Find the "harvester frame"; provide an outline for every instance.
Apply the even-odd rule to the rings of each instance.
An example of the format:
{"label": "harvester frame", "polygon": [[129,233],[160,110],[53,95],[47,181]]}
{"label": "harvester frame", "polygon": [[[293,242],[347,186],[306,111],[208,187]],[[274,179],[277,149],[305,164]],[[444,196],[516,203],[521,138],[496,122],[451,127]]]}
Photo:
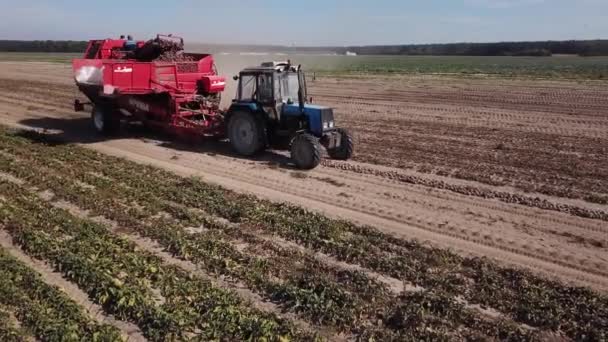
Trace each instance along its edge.
{"label": "harvester frame", "polygon": [[225,79],[217,74],[213,57],[207,54],[182,54],[183,61],[140,61],[135,57],[139,52],[150,50],[149,46],[154,47],[152,42],[164,39],[178,39],[183,46],[183,38],[159,35],[155,40],[148,42],[137,42],[138,51],[124,51],[125,40],[119,39],[94,40],[90,41],[82,59],[76,59],[72,61],[77,87],[91,102],[83,103],[76,99],[74,106],[75,111],[82,111],[87,104],[93,107],[91,116],[93,125],[98,132],[106,135],[115,133],[122,120],[142,122],[146,126],[161,128],[177,135],[196,137],[206,136],[213,137],[222,136],[224,132],[222,114],[219,108],[221,92],[225,89]]}

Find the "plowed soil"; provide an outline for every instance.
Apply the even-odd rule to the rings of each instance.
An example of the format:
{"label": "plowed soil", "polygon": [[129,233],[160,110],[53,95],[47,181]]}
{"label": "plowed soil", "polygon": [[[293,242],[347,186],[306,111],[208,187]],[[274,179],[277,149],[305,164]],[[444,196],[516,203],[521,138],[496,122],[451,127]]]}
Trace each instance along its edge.
{"label": "plowed soil", "polygon": [[337,217],[372,226],[400,237],[420,240],[464,254],[490,257],[503,263],[535,270],[541,274],[604,291],[608,290],[608,92],[604,83],[578,83],[567,81],[529,81],[410,76],[406,77],[318,78],[309,86],[315,103],[334,106],[338,123],[353,131],[357,140],[355,161],[349,162],[325,161],[321,167],[305,173],[292,169],[283,154],[270,152],[254,160],[235,157],[225,143],[186,144],[170,142],[159,136],[146,134],[137,129],[129,129],[116,139],[102,140],[90,128],[88,114],[73,113],[70,106],[79,95],[72,81],[70,67],[53,64],[5,62],[0,64],[0,123],[55,132],[67,141],[79,143],[102,152],[161,167],[183,175],[195,175],[228,188],[277,201],[286,201]]}
{"label": "plowed soil", "polygon": [[546,82],[448,79],[450,78],[395,77],[383,78],[324,79],[316,83],[312,95],[318,102],[336,107],[339,118],[358,135],[358,153],[355,159],[359,161],[476,181],[496,186],[510,186],[525,191],[578,199],[604,204],[608,203],[608,92],[604,84],[579,84],[568,82]]}

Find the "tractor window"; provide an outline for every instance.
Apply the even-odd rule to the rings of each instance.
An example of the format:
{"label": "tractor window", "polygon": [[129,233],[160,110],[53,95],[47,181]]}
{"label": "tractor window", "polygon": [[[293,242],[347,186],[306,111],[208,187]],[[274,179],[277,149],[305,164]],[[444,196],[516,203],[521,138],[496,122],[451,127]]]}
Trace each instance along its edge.
{"label": "tractor window", "polygon": [[282,98],[282,87],[281,85],[282,79],[279,74],[275,76],[274,89],[274,97],[277,101],[281,102]]}
{"label": "tractor window", "polygon": [[299,85],[298,74],[294,73],[289,73],[281,77],[282,88],[281,91],[282,97],[282,101],[286,103],[298,103],[298,95]]}
{"label": "tractor window", "polygon": [[258,99],[260,103],[268,104],[273,103],[273,91],[272,74],[260,74],[258,77]]}
{"label": "tractor window", "polygon": [[240,84],[241,84],[239,91],[239,101],[254,101],[256,93],[257,86],[256,81],[256,75],[244,75],[239,79],[241,80]]}

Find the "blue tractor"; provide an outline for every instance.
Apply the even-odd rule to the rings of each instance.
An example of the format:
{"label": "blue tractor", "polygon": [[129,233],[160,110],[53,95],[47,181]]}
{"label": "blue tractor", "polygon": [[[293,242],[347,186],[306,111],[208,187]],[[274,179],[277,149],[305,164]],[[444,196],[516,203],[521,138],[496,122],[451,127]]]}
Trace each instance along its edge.
{"label": "blue tractor", "polygon": [[332,108],[312,104],[307,100],[306,79],[300,66],[296,67],[289,62],[269,62],[257,67],[247,68],[241,71],[234,79],[239,81],[237,95],[225,116],[227,135],[233,148],[239,155],[252,156],[269,148],[277,150],[290,150],[293,162],[300,169],[312,169],[320,164],[322,153],[322,147],[326,149],[328,155],[333,159],[344,160],[351,158],[353,151],[353,139],[346,129],[336,127]]}

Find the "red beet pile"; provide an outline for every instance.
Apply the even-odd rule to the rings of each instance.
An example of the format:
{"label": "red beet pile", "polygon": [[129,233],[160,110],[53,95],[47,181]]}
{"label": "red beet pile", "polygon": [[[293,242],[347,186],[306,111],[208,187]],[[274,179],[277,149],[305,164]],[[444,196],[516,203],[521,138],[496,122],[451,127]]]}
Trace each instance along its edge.
{"label": "red beet pile", "polygon": [[168,40],[158,39],[158,45],[162,51],[159,57],[154,60],[160,61],[175,62],[184,62],[193,61],[195,60],[191,57],[183,54],[183,44]]}
{"label": "red beet pile", "polygon": [[[178,62],[193,62],[196,60],[183,52],[183,43],[157,38],[148,41],[141,47],[135,51],[135,58],[140,61],[150,62],[151,61]],[[195,63],[193,66],[187,68],[194,69],[189,71],[196,71],[197,67]],[[182,71],[187,72],[187,69]]]}

